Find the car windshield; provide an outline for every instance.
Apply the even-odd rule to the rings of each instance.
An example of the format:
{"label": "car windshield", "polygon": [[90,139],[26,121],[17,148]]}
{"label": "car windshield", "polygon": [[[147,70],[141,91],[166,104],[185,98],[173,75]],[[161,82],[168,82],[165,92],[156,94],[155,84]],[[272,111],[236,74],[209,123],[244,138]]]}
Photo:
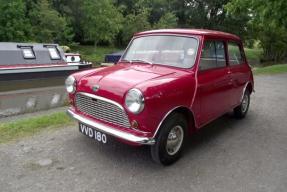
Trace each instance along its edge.
{"label": "car windshield", "polygon": [[168,35],[153,35],[149,36],[138,37],[133,40],[121,60],[131,62],[141,62],[149,64],[158,64],[177,67],[182,68],[191,68],[194,64],[196,56],[198,44],[198,40],[193,37],[176,36]]}

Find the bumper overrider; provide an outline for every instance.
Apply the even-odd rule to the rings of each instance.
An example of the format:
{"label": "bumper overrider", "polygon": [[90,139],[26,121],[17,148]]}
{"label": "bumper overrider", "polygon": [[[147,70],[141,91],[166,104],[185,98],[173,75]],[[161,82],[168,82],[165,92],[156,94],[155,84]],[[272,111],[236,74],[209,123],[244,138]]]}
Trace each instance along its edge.
{"label": "bumper overrider", "polygon": [[94,128],[102,132],[120,139],[130,142],[138,144],[147,145],[153,145],[155,142],[154,138],[142,137],[134,135],[133,134],[121,131],[114,128],[95,121],[89,119],[82,115],[75,113],[71,108],[67,110],[67,113],[73,118],[92,128]]}

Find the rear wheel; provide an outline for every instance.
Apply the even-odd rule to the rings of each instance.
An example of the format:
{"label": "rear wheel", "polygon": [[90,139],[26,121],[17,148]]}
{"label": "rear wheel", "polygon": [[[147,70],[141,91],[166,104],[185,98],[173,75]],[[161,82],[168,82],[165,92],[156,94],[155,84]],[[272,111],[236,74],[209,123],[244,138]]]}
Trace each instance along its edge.
{"label": "rear wheel", "polygon": [[169,116],[162,125],[156,138],[156,142],[155,144],[151,146],[151,154],[154,161],[161,164],[165,165],[169,165],[173,163],[179,159],[181,155],[182,150],[184,146],[186,135],[187,126],[187,122],[184,116],[178,113],[174,113]]}
{"label": "rear wheel", "polygon": [[234,109],[234,114],[236,118],[244,118],[246,115],[248,111],[250,102],[250,93],[247,89],[244,94],[240,105],[235,108]]}

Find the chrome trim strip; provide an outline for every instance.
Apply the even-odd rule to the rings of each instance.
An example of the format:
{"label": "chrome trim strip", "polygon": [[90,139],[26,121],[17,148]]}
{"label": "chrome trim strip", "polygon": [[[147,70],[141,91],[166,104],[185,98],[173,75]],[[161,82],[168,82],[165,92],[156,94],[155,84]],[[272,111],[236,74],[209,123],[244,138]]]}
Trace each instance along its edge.
{"label": "chrome trim strip", "polygon": [[63,71],[67,70],[68,71],[73,70],[77,70],[80,68],[77,66],[73,66],[69,65],[63,66],[57,66],[53,65],[49,67],[45,66],[46,67],[27,68],[0,68],[0,74],[6,74],[19,73],[23,73],[40,72],[58,71]]}
{"label": "chrome trim strip", "polygon": [[103,132],[107,134],[124,140],[135,143],[147,145],[153,145],[155,142],[154,138],[142,137],[136,136],[132,134],[121,131],[105,125],[94,121],[87,118],[81,115],[77,114],[70,109],[68,109],[67,112],[71,117],[91,127]]}
{"label": "chrome trim strip", "polygon": [[84,92],[78,92],[78,94],[80,94],[90,97],[97,99],[102,100],[109,103],[113,104],[117,106],[125,112],[124,108],[123,107],[123,106],[116,102],[106,98],[102,97],[92,94]]}
{"label": "chrome trim strip", "polygon": [[244,95],[244,94],[249,83],[250,82],[246,82],[246,84],[244,86],[242,93],[240,102],[242,102]]}

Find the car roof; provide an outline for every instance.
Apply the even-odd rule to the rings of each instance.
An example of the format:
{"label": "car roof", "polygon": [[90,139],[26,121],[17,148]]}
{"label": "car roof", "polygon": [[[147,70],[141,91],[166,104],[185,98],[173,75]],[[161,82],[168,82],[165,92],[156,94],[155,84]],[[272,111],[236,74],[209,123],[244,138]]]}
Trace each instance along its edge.
{"label": "car roof", "polygon": [[217,37],[230,39],[235,40],[239,40],[241,39],[237,36],[236,35],[224,32],[212,30],[202,29],[160,29],[158,30],[152,30],[140,32],[135,34],[135,36],[149,35],[156,34],[172,34],[191,35],[196,35],[212,37]]}

